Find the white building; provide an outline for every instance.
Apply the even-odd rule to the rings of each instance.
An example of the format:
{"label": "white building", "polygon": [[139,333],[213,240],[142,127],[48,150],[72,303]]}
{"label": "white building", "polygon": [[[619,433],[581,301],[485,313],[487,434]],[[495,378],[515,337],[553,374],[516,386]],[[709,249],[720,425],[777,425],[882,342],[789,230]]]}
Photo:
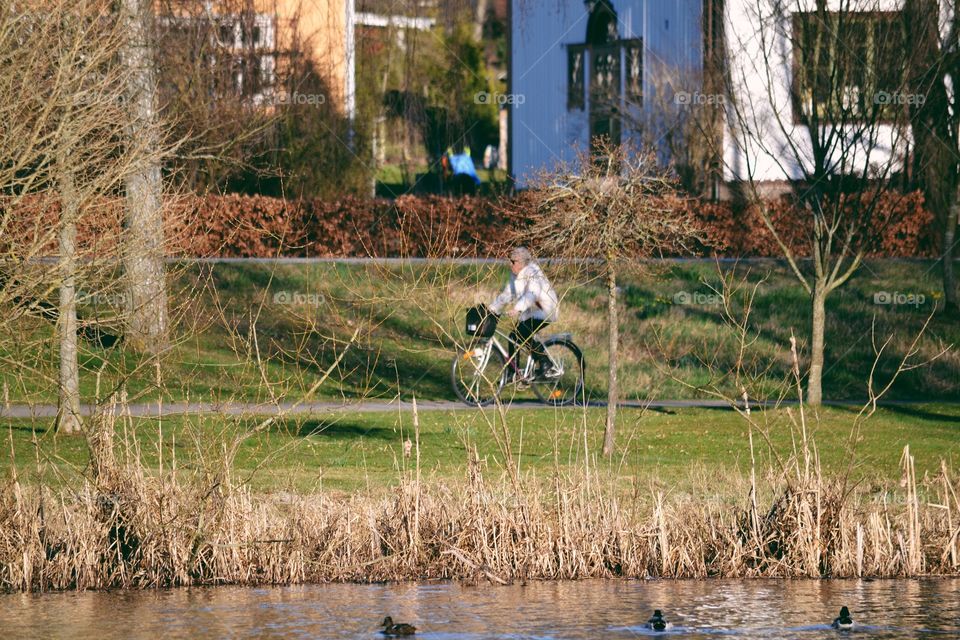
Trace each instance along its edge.
{"label": "white building", "polygon": [[[800,180],[814,171],[813,137],[827,143],[824,161],[838,174],[875,176],[899,170],[910,145],[909,126],[903,126],[906,109],[914,99],[903,86],[903,73],[908,63],[901,21],[902,0],[827,0],[824,12],[818,13],[816,0],[727,0],[725,28],[730,79],[723,148],[724,180],[730,181],[751,179],[758,182]],[[828,35],[824,40],[819,72],[812,61],[814,49],[804,38],[832,32],[842,34],[832,41]],[[821,78],[832,72],[834,77],[820,85],[831,89],[816,89],[818,72]],[[831,61],[842,61],[845,71],[839,72]],[[810,126],[815,121],[819,135],[811,137]],[[838,26],[839,11],[843,11],[843,26]],[[858,110],[867,115],[861,119],[854,117]],[[821,115],[812,119],[815,107]]]}
{"label": "white building", "polygon": [[839,99],[870,107],[885,99],[883,122],[872,124],[867,136],[857,123],[838,127],[821,119],[816,130],[842,128],[846,140],[860,139],[859,148],[852,142],[835,144],[845,157],[834,160],[841,173],[858,173],[849,163],[895,171],[909,144],[909,128],[893,126],[892,110],[905,107],[910,98],[890,80],[892,67],[905,64],[896,18],[904,0],[826,0],[826,13],[816,13],[817,0],[511,0],[509,85],[509,172],[521,188],[535,171],[550,168],[559,161],[571,161],[598,135],[655,147],[660,154],[677,154],[679,124],[692,105],[718,108],[720,117],[714,146],[723,181],[781,182],[803,178],[813,158],[806,114],[819,99],[821,110],[829,99],[817,93],[815,75],[829,73],[833,67],[802,71],[809,64],[797,47],[800,32],[814,34],[841,8],[855,25],[831,54],[850,68]]}

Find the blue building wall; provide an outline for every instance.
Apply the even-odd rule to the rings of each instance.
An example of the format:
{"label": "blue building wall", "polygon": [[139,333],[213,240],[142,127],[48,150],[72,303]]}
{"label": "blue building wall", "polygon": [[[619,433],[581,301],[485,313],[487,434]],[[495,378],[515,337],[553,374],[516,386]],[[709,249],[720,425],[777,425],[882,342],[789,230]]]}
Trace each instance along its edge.
{"label": "blue building wall", "polygon": [[[567,45],[585,43],[588,19],[588,6],[581,0],[511,0],[509,91],[511,95],[509,169],[521,188],[535,171],[553,169],[559,161],[574,162],[578,150],[586,148],[589,143],[589,94],[584,110],[567,110]],[[701,21],[703,0],[611,0],[617,15],[617,30],[620,39],[643,38],[643,111],[647,112],[664,101],[656,98],[655,87],[661,85],[651,76],[667,69],[690,78],[698,78],[702,65],[702,36]],[[624,125],[622,139],[640,140],[634,131]],[[647,131],[646,140],[656,140],[659,132]],[[643,120],[644,113],[634,113],[634,120]]]}

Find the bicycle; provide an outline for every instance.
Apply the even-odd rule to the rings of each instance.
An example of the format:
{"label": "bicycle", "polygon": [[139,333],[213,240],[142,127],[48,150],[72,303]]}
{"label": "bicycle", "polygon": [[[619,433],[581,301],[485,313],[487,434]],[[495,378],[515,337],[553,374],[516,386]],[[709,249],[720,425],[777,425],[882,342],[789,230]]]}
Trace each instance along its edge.
{"label": "bicycle", "polygon": [[[488,313],[482,321],[472,324],[468,316],[468,333],[474,333],[475,342],[459,349],[451,364],[451,382],[457,397],[466,404],[473,406],[485,406],[495,401],[507,384],[529,385],[540,401],[553,406],[562,406],[584,402],[584,358],[571,333],[552,334],[542,340],[549,362],[541,375],[536,375],[536,362],[529,348],[517,349],[513,360],[497,336],[509,342],[509,337],[496,328],[498,317]],[[516,364],[522,350],[528,352],[522,369]]]}

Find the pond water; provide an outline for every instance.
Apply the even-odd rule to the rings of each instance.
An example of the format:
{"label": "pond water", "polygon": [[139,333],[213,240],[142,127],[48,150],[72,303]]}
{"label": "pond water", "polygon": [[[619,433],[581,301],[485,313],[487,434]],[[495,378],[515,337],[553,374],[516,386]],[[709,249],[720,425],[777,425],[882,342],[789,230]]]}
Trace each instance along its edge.
{"label": "pond water", "polygon": [[[154,640],[174,638],[377,638],[377,625],[385,615],[416,625],[421,638],[627,638],[653,636],[704,638],[723,636],[758,638],[960,638],[960,579],[936,580],[862,580],[812,581],[763,580],[542,582],[500,587],[485,585],[473,587],[447,582],[380,585],[335,584],[268,588],[217,587],[155,591],[0,595],[0,638],[51,638],[90,639],[139,638]],[[835,631],[828,626],[843,605],[848,606],[858,626],[852,631]],[[664,634],[645,629],[643,624],[657,607],[674,626]]]}

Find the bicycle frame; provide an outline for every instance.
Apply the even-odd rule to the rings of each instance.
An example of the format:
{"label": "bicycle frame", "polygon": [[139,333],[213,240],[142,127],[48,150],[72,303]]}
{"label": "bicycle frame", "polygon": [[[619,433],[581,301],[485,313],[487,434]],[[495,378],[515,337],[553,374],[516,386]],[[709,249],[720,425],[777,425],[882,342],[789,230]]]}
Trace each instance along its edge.
{"label": "bicycle frame", "polygon": [[[503,345],[496,337],[499,336],[509,343],[510,339],[508,335],[497,329],[492,337],[486,340],[484,345],[476,347],[484,349],[484,355],[479,368],[483,369],[486,367],[493,349],[497,349],[509,367],[517,374],[526,379],[532,379],[535,365],[534,359],[525,344],[524,347],[528,352],[522,371],[517,363],[522,348],[518,347],[513,358],[510,358],[508,350]],[[548,351],[547,356],[553,366],[558,366]],[[559,334],[556,336],[548,336],[546,340],[556,337],[562,337],[570,334]]]}

